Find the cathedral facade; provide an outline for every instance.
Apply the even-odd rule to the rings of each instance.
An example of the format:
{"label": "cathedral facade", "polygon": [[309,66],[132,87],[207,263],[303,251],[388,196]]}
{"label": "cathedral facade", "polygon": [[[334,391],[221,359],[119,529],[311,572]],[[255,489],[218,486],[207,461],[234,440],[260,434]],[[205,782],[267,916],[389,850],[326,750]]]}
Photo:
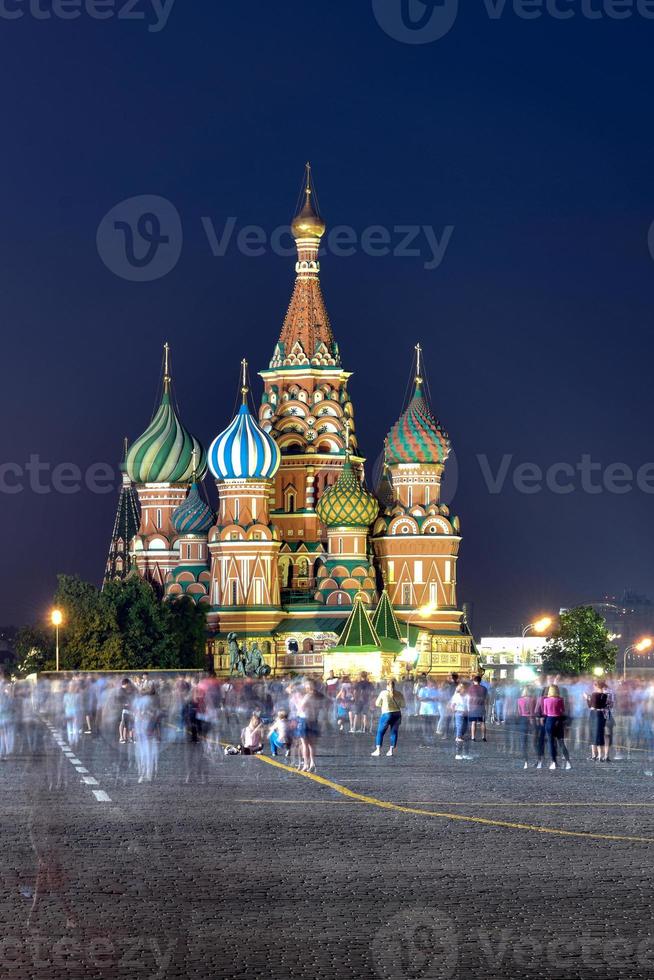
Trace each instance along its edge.
{"label": "cathedral facade", "polygon": [[[457,562],[461,538],[459,521],[440,500],[441,481],[451,442],[431,410],[423,383],[420,345],[416,345],[416,373],[412,397],[385,440],[383,476],[375,493],[367,488],[349,383],[351,375],[343,366],[321,291],[319,249],[326,227],[319,214],[308,167],[304,203],[292,225],[298,255],[293,295],[268,367],[260,372],[264,391],[257,411],[252,403],[246,362],[242,362],[241,407],[229,425],[206,448],[185,428],[172,395],[169,352],[166,344],[162,398],[150,425],[127,451],[122,506],[129,491],[138,495],[140,521],[122,568],[145,576],[168,602],[186,596],[207,607],[208,649],[220,674],[228,672],[227,634],[235,633],[241,643],[258,646],[274,674],[292,670],[321,673],[331,664],[339,669],[370,669],[373,676],[415,670],[437,673],[475,669],[474,644],[457,601]],[[208,502],[202,483],[210,474],[217,486],[218,504],[215,512]]]}

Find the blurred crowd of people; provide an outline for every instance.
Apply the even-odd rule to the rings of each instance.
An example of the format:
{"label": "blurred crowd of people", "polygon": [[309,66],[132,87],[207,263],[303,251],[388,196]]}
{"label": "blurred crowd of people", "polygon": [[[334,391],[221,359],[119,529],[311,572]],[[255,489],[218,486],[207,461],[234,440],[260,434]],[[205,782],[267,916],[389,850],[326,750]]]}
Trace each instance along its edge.
{"label": "blurred crowd of people", "polygon": [[588,747],[589,758],[602,764],[643,750],[654,754],[654,681],[638,679],[608,681],[602,678],[543,676],[528,685],[509,680],[487,681],[480,675],[464,679],[453,673],[444,678],[422,675],[375,683],[365,674],[336,676],[332,673],[324,679],[291,676],[257,679],[219,678],[212,674],[119,676],[98,674],[42,678],[36,683],[4,677],[0,685],[0,761],[20,753],[35,753],[42,737],[42,718],[59,727],[73,749],[84,739],[101,738],[115,748],[119,767],[126,772],[134,769],[140,782],[154,781],[159,768],[161,746],[174,742],[183,743],[187,779],[207,776],[211,762],[225,754],[253,755],[265,751],[308,773],[315,771],[319,735],[375,735],[371,755],[380,756],[388,733],[387,757],[396,753],[401,727],[414,735],[425,750],[441,741],[451,743],[456,761],[471,760],[471,743],[488,741],[489,731],[497,745],[510,756],[520,758],[524,767],[543,767],[547,755],[549,768],[572,768],[570,749],[577,758]]}

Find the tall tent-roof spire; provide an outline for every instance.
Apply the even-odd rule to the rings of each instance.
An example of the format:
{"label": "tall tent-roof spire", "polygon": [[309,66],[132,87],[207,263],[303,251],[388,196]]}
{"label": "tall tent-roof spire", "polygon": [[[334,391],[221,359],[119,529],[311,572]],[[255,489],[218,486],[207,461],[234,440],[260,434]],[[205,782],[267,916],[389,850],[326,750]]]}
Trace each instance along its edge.
{"label": "tall tent-roof spire", "polygon": [[371,649],[378,650],[381,645],[379,637],[363,601],[360,595],[356,595],[351,613],[341,633],[339,641],[334,650]]}
{"label": "tall tent-roof spire", "polygon": [[295,240],[298,253],[295,288],[270,365],[271,369],[289,366],[328,367],[340,367],[340,358],[325,305],[319,280],[320,266],[318,259],[320,244],[326,230],[326,225],[320,214],[311,165],[307,162],[303,183],[302,202],[291,224],[291,231]]}
{"label": "tall tent-roof spire", "polygon": [[403,637],[400,626],[388,594],[385,588],[381,594],[377,608],[373,616],[372,621],[374,628],[379,636],[402,642],[404,637]]}

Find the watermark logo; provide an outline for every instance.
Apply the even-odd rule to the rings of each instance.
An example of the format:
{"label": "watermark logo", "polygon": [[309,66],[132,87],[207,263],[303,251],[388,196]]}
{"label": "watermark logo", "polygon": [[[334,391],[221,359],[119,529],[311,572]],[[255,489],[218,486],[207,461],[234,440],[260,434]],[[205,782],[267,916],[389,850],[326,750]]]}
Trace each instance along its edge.
{"label": "watermark logo", "polygon": [[154,195],[142,195],[127,199],[114,206],[102,219],[97,230],[96,241],[98,253],[108,269],[121,278],[135,282],[150,282],[164,277],[175,268],[180,257],[183,243],[183,232],[181,218],[175,206],[165,198]]}
{"label": "watermark logo", "polygon": [[13,21],[28,17],[38,21],[62,20],[67,21],[76,20],[83,16],[100,21],[115,19],[122,21],[135,21],[147,24],[147,30],[151,33],[160,33],[167,25],[175,0],[0,0],[0,19]]}
{"label": "watermark logo", "polygon": [[[182,222],[178,211],[168,199],[153,195],[140,195],[119,203],[103,217],[97,230],[96,240],[98,252],[104,264],[119,277],[136,282],[152,281],[162,278],[175,268],[181,254],[183,242]],[[372,258],[385,257],[420,260],[425,271],[439,270],[451,245],[455,225],[445,225],[441,228],[423,224],[397,224],[392,226],[372,225],[359,230],[347,225],[334,226],[324,238],[319,253],[320,257],[328,254],[338,258],[346,258],[361,253]],[[289,225],[281,225],[270,231],[258,225],[239,226],[238,218],[231,216],[220,222],[209,216],[201,216],[200,229],[213,258],[223,258],[233,249],[248,258],[257,258],[270,253],[285,258],[297,256],[297,247]]]}
{"label": "watermark logo", "polygon": [[377,976],[382,980],[450,980],[455,974],[459,961],[459,947],[456,927],[453,918],[434,907],[408,909],[397,914],[375,934],[371,947],[372,960]]}
{"label": "watermark logo", "polygon": [[[534,21],[546,18],[558,21],[568,21],[573,19],[622,21],[637,17],[649,21],[654,20],[654,0],[481,0],[477,8],[492,21],[499,21],[506,15],[512,15],[522,21]],[[458,15],[458,0],[372,0],[373,13],[380,27],[393,39],[405,44],[430,44],[446,36],[453,27]]]}
{"label": "watermark logo", "polygon": [[372,0],[375,18],[386,34],[399,42],[416,45],[433,43],[447,35],[454,25],[458,14],[459,0]]}

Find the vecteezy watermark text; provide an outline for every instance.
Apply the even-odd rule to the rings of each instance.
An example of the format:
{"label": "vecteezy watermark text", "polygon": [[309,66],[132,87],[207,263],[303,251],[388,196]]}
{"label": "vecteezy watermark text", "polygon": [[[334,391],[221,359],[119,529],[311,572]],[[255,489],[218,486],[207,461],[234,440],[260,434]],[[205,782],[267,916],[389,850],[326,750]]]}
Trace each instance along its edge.
{"label": "vecteezy watermark text", "polygon": [[485,454],[478,454],[476,458],[487,490],[492,496],[502,493],[509,482],[518,493],[532,495],[546,491],[558,495],[567,495],[577,492],[593,495],[604,493],[622,495],[632,492],[636,489],[645,494],[654,494],[654,462],[646,462],[636,469],[622,462],[615,462],[605,465],[592,459],[591,454],[583,454],[576,463],[560,461],[544,467],[534,462],[525,461],[514,464],[514,455],[505,453],[499,461],[492,463]]}
{"label": "vecteezy watermark text", "polygon": [[[636,17],[650,21],[654,20],[654,0],[478,0],[478,7],[490,20],[497,21],[509,14],[526,21],[534,21],[544,18],[560,21],[567,21],[577,18],[593,21],[604,20],[621,21]],[[459,12],[459,0],[372,0],[372,7],[377,22],[387,35],[400,42],[410,44],[430,44],[446,36],[454,26]]]}
{"label": "vecteezy watermark text", "polygon": [[116,474],[114,468],[104,462],[95,462],[83,469],[75,463],[63,462],[53,465],[42,460],[39,454],[33,453],[26,462],[0,462],[0,494],[13,495],[21,493],[27,490],[40,496],[55,493],[66,495],[77,494],[84,489],[93,494],[105,494],[114,492],[116,484]]}
{"label": "vecteezy watermark text", "polygon": [[4,975],[17,968],[42,970],[53,969],[70,971],[77,970],[108,970],[113,976],[123,971],[145,976],[149,980],[162,980],[169,968],[176,940],[164,944],[153,938],[145,939],[125,937],[115,940],[99,936],[86,941],[79,941],[70,937],[55,940],[36,935],[26,940],[16,937],[6,936],[0,937],[0,966]]}
{"label": "vecteezy watermark text", "polygon": [[0,19],[9,20],[18,20],[28,16],[37,21],[64,20],[75,20],[83,16],[96,20],[108,20],[114,18],[120,21],[145,22],[150,33],[157,33],[163,30],[167,25],[175,0],[0,0]]}
{"label": "vecteezy watermark text", "polygon": [[[97,250],[104,264],[116,275],[129,281],[154,281],[167,275],[176,265],[181,255],[184,236],[180,214],[168,199],[155,195],[141,195],[119,202],[101,220],[96,233]],[[391,226],[375,225],[359,230],[345,224],[331,228],[321,243],[320,255],[329,254],[339,257],[349,257],[359,252],[369,256],[421,260],[425,270],[431,271],[440,268],[455,231],[452,224],[439,229],[431,225],[406,223]],[[212,255],[217,258],[223,257],[233,248],[246,257],[259,257],[269,253],[284,257],[296,256],[296,248],[289,225],[281,225],[270,231],[258,225],[239,226],[238,218],[231,216],[219,221],[209,216],[201,216],[199,224]]]}

